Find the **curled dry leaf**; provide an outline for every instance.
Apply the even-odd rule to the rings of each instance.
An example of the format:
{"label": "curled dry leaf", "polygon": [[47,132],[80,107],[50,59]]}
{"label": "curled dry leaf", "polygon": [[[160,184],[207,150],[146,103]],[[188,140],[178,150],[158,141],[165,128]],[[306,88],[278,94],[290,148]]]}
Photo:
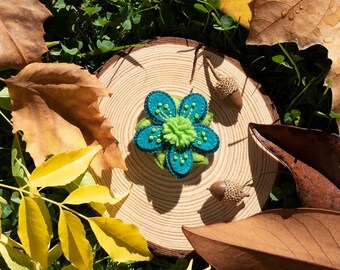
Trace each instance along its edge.
{"label": "curled dry leaf", "polygon": [[31,154],[36,166],[40,165],[48,156],[81,148],[98,143],[102,145],[104,151],[97,154],[90,165],[98,175],[105,169],[114,167],[126,169],[117,141],[110,132],[111,126],[107,119],[100,115],[98,107],[98,98],[111,93],[100,83],[96,77],[77,65],[62,63],[55,64],[37,63],[32,63],[19,72],[15,77],[5,80],[10,92],[12,110],[13,132],[24,131],[23,139],[27,144],[27,151]]}
{"label": "curled dry leaf", "polygon": [[44,35],[43,23],[51,14],[47,8],[37,0],[27,0],[23,1],[19,0],[8,0],[0,2],[0,26],[1,45],[0,48],[0,66],[5,66],[19,69],[30,63],[40,61],[41,55],[48,50],[45,44]]}
{"label": "curled dry leaf", "polygon": [[184,233],[198,254],[216,269],[250,269],[303,270],[340,269],[339,247],[340,241],[340,213],[335,211],[302,208],[300,209],[278,209],[264,212],[242,220],[229,223],[223,223],[193,228],[183,228]]}
{"label": "curled dry leaf", "polygon": [[275,1],[263,0],[255,0],[251,3],[252,17],[247,44],[262,45],[272,45],[278,42],[296,42],[300,49],[304,49],[312,45],[319,44],[325,46],[328,50],[328,56],[333,62],[329,73],[326,79],[326,84],[329,80],[333,80],[332,89],[333,94],[332,109],[336,112],[340,113],[340,0],[279,0]]}
{"label": "curled dry leaf", "polygon": [[251,123],[249,126],[255,136],[268,150],[278,158],[281,163],[289,168],[293,175],[297,186],[298,195],[303,206],[321,208],[331,209],[340,211],[340,169],[338,164],[340,163],[340,136],[333,134],[327,134],[317,130],[309,130],[301,128],[279,125],[263,125]]}

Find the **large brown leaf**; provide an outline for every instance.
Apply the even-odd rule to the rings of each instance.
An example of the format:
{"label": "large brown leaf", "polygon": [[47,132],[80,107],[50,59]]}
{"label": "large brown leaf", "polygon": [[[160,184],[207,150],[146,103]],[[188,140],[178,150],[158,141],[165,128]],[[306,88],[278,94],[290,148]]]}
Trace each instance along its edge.
{"label": "large brown leaf", "polygon": [[48,155],[55,154],[80,148],[89,145],[98,143],[103,146],[104,152],[97,155],[91,165],[99,176],[102,169],[116,167],[126,169],[125,165],[118,147],[118,143],[110,132],[112,127],[107,120],[99,114],[98,103],[98,98],[111,93],[104,87],[94,75],[76,65],[63,63],[54,64],[38,63],[32,63],[27,66],[15,76],[5,81],[9,89],[12,109],[13,132],[24,131],[23,139],[27,142],[27,151],[31,154],[36,166],[42,163]]}
{"label": "large brown leaf", "polygon": [[202,257],[217,270],[248,269],[303,270],[340,269],[340,212],[317,209],[301,209],[279,209],[263,212],[243,220],[227,223],[223,223],[193,228],[183,228],[184,233],[198,254]]}
{"label": "large brown leaf", "polygon": [[40,61],[41,55],[47,51],[44,39],[44,34],[43,23],[51,14],[47,8],[37,0],[8,0],[4,1],[0,1],[0,38],[0,66],[5,66],[19,69],[30,63]]}
{"label": "large brown leaf", "polygon": [[299,197],[303,206],[330,209],[340,211],[340,166],[340,136],[333,134],[329,134],[316,130],[310,130],[288,126],[280,125],[263,125],[251,123],[249,126],[255,136],[268,150],[278,158],[280,162],[289,168],[293,175],[296,183]]}
{"label": "large brown leaf", "polygon": [[333,96],[332,109],[336,112],[340,113],[340,0],[278,0],[274,1],[270,0],[255,0],[251,3],[252,17],[247,44],[264,45],[271,45],[280,42],[296,42],[300,49],[304,49],[315,44],[320,44],[324,46],[328,49],[328,56],[333,62],[329,73],[326,79],[326,84],[329,80],[333,80],[332,88],[333,92]]}

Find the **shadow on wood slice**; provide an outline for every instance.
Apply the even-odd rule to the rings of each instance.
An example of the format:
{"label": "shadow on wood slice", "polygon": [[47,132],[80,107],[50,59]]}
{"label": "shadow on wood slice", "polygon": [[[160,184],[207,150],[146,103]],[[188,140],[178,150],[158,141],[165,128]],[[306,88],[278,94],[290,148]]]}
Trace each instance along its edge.
{"label": "shadow on wood slice", "polygon": [[[101,181],[110,187],[116,194],[123,193],[133,184],[132,192],[123,203],[109,209],[110,213],[126,222],[136,224],[148,241],[153,252],[161,255],[182,257],[192,253],[193,249],[182,232],[182,225],[192,227],[242,219],[259,212],[265,204],[276,178],[276,173],[267,173],[277,171],[279,164],[253,138],[247,127],[250,122],[265,124],[270,124],[278,120],[274,107],[267,97],[261,93],[260,86],[248,77],[237,61],[199,43],[191,40],[170,37],[146,41],[146,46],[127,50],[111,58],[100,70],[97,75],[100,81],[113,92],[111,97],[103,98],[100,103],[100,111],[113,125],[113,134],[118,139],[128,168],[127,172],[117,169],[104,172]],[[209,166],[195,166],[187,177],[180,179],[174,178],[168,171],[159,169],[155,164],[153,155],[146,154],[138,150],[132,142],[137,122],[144,116],[144,98],[153,90],[161,90],[176,96],[183,97],[191,92],[200,93],[207,99],[210,111],[215,114],[211,127],[220,136],[220,149],[209,157]],[[212,198],[207,188],[216,181],[228,179],[242,183],[254,178],[253,184],[244,190],[250,194],[240,205],[226,205]],[[231,76],[239,86],[244,106],[239,113],[228,99],[222,99],[213,91],[217,80],[207,62],[208,57],[216,72],[222,76]]]}

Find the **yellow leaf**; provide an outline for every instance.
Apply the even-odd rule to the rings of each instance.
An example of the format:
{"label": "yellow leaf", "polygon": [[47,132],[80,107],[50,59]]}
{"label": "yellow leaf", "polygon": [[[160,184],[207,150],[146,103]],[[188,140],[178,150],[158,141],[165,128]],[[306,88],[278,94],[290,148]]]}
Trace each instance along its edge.
{"label": "yellow leaf", "polygon": [[19,214],[18,235],[21,241],[25,251],[32,259],[40,264],[42,269],[47,269],[47,263],[48,251],[50,239],[45,221],[42,215],[38,206],[34,200],[28,197],[24,197],[21,201],[19,208]]}
{"label": "yellow leaf", "polygon": [[18,249],[5,245],[2,243],[0,243],[0,252],[3,258],[7,265],[10,269],[21,270],[31,270],[35,269],[37,270],[39,269],[38,265],[34,262],[25,254]]}
{"label": "yellow leaf", "polygon": [[186,270],[192,270],[193,264],[193,259],[191,259],[188,266]]}
{"label": "yellow leaf", "polygon": [[7,246],[13,247],[19,249],[23,249],[23,246],[22,245],[11,238],[6,236],[7,235],[1,234],[0,238],[0,242],[6,245]]}
{"label": "yellow leaf", "polygon": [[58,154],[52,157],[48,160],[43,163],[32,172],[28,185],[32,186],[39,187],[53,186],[57,186],[64,185],[74,180],[88,168],[89,164],[93,158],[101,148],[100,145],[86,147],[68,152]]}
{"label": "yellow leaf", "polygon": [[[82,186],[96,185],[96,182],[92,174],[88,171],[87,170],[84,174],[80,175],[77,179],[66,185],[63,188],[70,193]],[[105,216],[110,217],[110,215],[107,210],[105,204],[99,203],[92,203],[91,201],[90,205],[92,208],[102,216]]]}
{"label": "yellow leaf", "polygon": [[44,219],[47,226],[48,232],[50,236],[51,240],[53,236],[53,234],[52,223],[48,208],[47,207],[45,201],[42,199],[41,198],[40,194],[37,189],[36,187],[29,187],[29,191],[36,196],[32,196],[32,198],[37,204]]}
{"label": "yellow leaf", "polygon": [[50,265],[56,261],[63,253],[61,246],[61,244],[59,241],[54,247],[49,250],[48,255],[48,265]]}
{"label": "yellow leaf", "polygon": [[54,155],[92,145],[96,142],[102,146],[104,150],[95,157],[91,166],[97,175],[101,175],[102,169],[120,168],[127,169],[118,145],[118,141],[112,136],[112,126],[107,119],[102,116],[99,111],[99,98],[111,94],[109,90],[105,88],[97,78],[81,67],[73,64],[61,63],[33,63],[28,65],[15,76],[5,80],[8,87],[11,101],[13,129],[13,133],[21,130],[24,134],[23,139],[26,143],[26,150],[32,157],[37,168],[45,160],[47,156]]}
{"label": "yellow leaf", "polygon": [[8,204],[6,200],[1,196],[0,197],[0,203],[7,205]]}
{"label": "yellow leaf", "polygon": [[85,236],[85,231],[80,219],[70,212],[69,211],[61,210],[59,219],[58,228],[58,232],[63,252],[66,259],[76,266],[78,268],[83,270],[92,269],[93,259],[92,250],[90,245],[88,241]]}
{"label": "yellow leaf", "polygon": [[1,38],[0,55],[0,66],[6,66],[14,68],[21,68],[28,64],[28,63],[40,61],[41,55],[48,50],[45,44],[43,24],[46,18],[52,15],[47,8],[37,0],[26,0],[24,1],[0,1],[0,20],[1,24],[0,33]]}
{"label": "yellow leaf", "polygon": [[120,220],[119,219],[102,217],[94,217],[88,219],[91,227],[98,241],[101,246],[109,255],[113,260],[118,262],[139,261],[147,261],[152,258],[152,254],[148,249],[147,244],[145,238],[141,234],[136,226],[132,224],[127,224]]}
{"label": "yellow leaf", "polygon": [[221,11],[234,18],[235,22],[236,21],[240,20],[240,24],[246,28],[249,29],[250,23],[251,17],[252,19],[252,14],[249,6],[248,4],[253,0],[221,0],[220,8],[219,8]]}
{"label": "yellow leaf", "polygon": [[63,204],[72,204],[76,205],[80,204],[93,202],[98,203],[104,203],[115,204],[122,200],[123,198],[127,196],[129,192],[128,192],[121,197],[117,198],[114,197],[111,193],[108,187],[99,185],[93,185],[89,186],[86,186],[80,187],[74,191],[64,200]]}
{"label": "yellow leaf", "polygon": [[77,270],[79,269],[74,266],[75,265],[70,264],[68,265],[63,267],[61,270]]}

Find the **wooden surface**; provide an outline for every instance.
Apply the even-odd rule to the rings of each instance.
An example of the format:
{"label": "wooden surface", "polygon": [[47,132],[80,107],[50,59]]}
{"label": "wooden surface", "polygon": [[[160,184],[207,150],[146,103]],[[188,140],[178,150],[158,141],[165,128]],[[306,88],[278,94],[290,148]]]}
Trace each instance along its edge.
{"label": "wooden surface", "polygon": [[[177,38],[159,38],[148,42],[147,46],[128,50],[109,60],[98,73],[98,78],[105,86],[113,91],[113,96],[100,100],[100,111],[113,125],[113,133],[119,142],[128,168],[126,172],[116,169],[104,173],[102,181],[109,186],[117,194],[123,193],[133,184],[132,191],[123,204],[110,208],[111,214],[127,222],[136,224],[149,243],[154,252],[165,255],[181,256],[190,253],[193,249],[182,233],[182,225],[190,227],[242,219],[259,212],[266,202],[276,178],[275,172],[278,168],[278,164],[261,146],[257,144],[248,129],[249,122],[269,124],[278,119],[267,97],[263,96],[259,90],[258,85],[248,78],[237,61],[220,54],[194,41]],[[182,97],[193,91],[201,94],[208,100],[209,108],[215,115],[211,127],[220,137],[220,149],[214,154],[209,156],[209,165],[194,167],[191,174],[183,179],[176,179],[167,172],[159,169],[153,161],[153,157],[138,150],[132,142],[136,123],[144,116],[143,107],[145,97],[153,90],[162,90],[174,95]],[[213,199],[207,189],[214,181],[229,179],[243,183],[255,177],[252,185],[245,189],[250,195],[240,206],[226,205]],[[233,76],[239,85],[243,96],[243,108],[239,114],[228,101],[219,99],[212,87],[217,82],[206,62],[208,56],[217,72],[224,76]]]}

